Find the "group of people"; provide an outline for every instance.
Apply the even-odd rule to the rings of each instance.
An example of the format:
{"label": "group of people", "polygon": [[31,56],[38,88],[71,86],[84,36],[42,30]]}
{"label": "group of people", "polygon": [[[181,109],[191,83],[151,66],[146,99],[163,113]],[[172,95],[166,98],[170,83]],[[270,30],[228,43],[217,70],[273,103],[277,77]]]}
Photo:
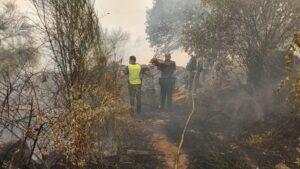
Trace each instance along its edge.
{"label": "group of people", "polygon": [[[160,111],[164,111],[166,107],[169,111],[171,111],[173,107],[172,96],[176,79],[174,75],[174,73],[176,69],[176,64],[175,62],[171,60],[171,55],[172,54],[168,53],[166,54],[165,55],[165,60],[162,62],[155,58],[151,61],[153,65],[157,66],[158,70],[162,71],[161,72],[161,77],[159,78],[159,82],[161,90],[160,105],[159,109]],[[142,105],[141,104],[141,97],[142,75],[142,69],[141,65],[137,64],[136,61],[136,57],[134,56],[130,56],[129,59],[129,65],[125,68],[124,73],[124,74],[128,76],[128,87],[130,99],[130,104],[132,108],[133,109],[134,109],[135,101],[136,99],[136,110],[137,114],[140,114]]]}
{"label": "group of people", "polygon": [[[172,54],[168,53],[164,56],[166,60],[160,60],[154,57],[151,61],[151,63],[156,66],[161,73],[159,80],[160,89],[160,102],[159,111],[163,111],[167,110],[172,112],[173,106],[172,96],[175,85],[176,79],[174,73],[176,70],[176,65],[175,61],[171,60],[171,55]],[[134,111],[135,99],[136,101],[136,110],[137,114],[140,114],[142,109],[141,97],[142,77],[142,69],[141,65],[137,64],[135,56],[129,56],[129,64],[123,71],[124,75],[128,75],[128,87],[130,99],[130,104],[133,112]],[[195,76],[197,72],[201,72],[203,68],[202,65],[202,59],[198,59],[194,56],[192,56],[186,67],[186,68],[189,73],[188,78],[188,82],[186,88],[191,92],[193,81],[199,81],[199,78],[194,79],[194,77],[198,77],[200,76]]]}

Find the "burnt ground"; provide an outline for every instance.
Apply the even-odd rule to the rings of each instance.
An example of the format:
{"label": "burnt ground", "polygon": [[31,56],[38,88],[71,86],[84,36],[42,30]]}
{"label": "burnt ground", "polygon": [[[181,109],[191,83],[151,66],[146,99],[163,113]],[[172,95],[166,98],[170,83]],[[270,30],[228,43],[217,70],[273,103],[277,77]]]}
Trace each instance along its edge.
{"label": "burnt ground", "polygon": [[[262,121],[251,124],[241,125],[238,132],[232,133],[228,132],[228,128],[222,122],[222,118],[216,119],[212,122],[202,118],[202,115],[196,113],[191,122],[187,133],[183,148],[183,154],[181,157],[181,168],[200,169],[274,169],[276,165],[283,164],[292,169],[296,169],[295,159],[299,156],[296,150],[298,143],[298,138],[300,135],[300,119],[291,114],[271,114]],[[151,134],[153,148],[158,151],[157,159],[163,164],[162,168],[172,168],[180,136],[188,113],[186,105],[179,105],[174,112],[165,113],[149,112],[137,117],[145,129],[145,126]]]}
{"label": "burnt ground", "polygon": [[[124,131],[125,135],[122,139],[123,143],[121,153],[114,157],[109,157],[105,159],[102,159],[101,164],[105,164],[101,168],[114,169],[173,169],[177,153],[177,142],[170,139],[167,133],[166,127],[170,120],[174,120],[171,118],[169,113],[164,113],[152,111],[153,112],[146,112],[138,116],[134,116],[133,120],[126,126]],[[180,156],[179,169],[188,169],[189,164],[187,155],[184,150]],[[92,164],[90,167],[93,168]]]}
{"label": "burnt ground", "polygon": [[94,167],[96,168],[107,169],[165,169],[166,165],[161,158],[164,154],[163,154],[155,148],[155,146],[153,143],[153,132],[148,128],[146,126],[144,121],[138,119],[134,119],[128,122],[122,127],[124,136],[122,136],[122,141],[123,145],[117,156],[110,157],[104,158],[106,159],[101,159],[102,166],[98,164]]}
{"label": "burnt ground", "polygon": [[[240,126],[238,132],[228,132],[231,127],[221,116],[209,121],[203,113],[195,113],[188,128],[186,135],[182,153],[180,157],[179,169],[274,169],[276,165],[283,164],[292,169],[297,169],[295,162],[299,155],[296,150],[299,143],[298,138],[300,135],[300,119],[292,114],[278,114],[274,113],[264,117],[265,121],[261,121],[250,124],[246,123]],[[190,107],[189,103],[185,103],[176,107],[174,112],[166,112],[148,111],[139,116],[135,116],[130,122],[124,124],[124,133],[122,149],[118,155],[101,159],[101,163],[95,164],[89,164],[86,168],[121,169],[173,169],[177,151],[177,147]]]}

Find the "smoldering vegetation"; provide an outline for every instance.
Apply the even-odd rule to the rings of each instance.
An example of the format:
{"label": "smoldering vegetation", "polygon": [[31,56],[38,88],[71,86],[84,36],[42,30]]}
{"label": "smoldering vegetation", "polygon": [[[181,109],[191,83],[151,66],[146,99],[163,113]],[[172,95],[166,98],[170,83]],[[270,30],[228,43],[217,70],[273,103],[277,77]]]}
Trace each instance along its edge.
{"label": "smoldering vegetation", "polygon": [[[273,168],[277,165],[283,164],[296,169],[295,159],[299,156],[296,150],[298,144],[299,130],[299,119],[288,104],[284,101],[285,97],[282,95],[276,95],[275,91],[281,78],[284,78],[283,74],[272,78],[268,77],[267,81],[261,87],[256,89],[257,93],[253,94],[252,90],[246,83],[246,73],[235,69],[228,65],[218,72],[214,69],[204,74],[200,75],[200,85],[195,92],[196,96],[195,102],[196,106],[196,111],[189,126],[187,131],[183,149],[188,154],[189,162],[189,168],[254,168],[258,166],[262,168]],[[176,102],[175,108],[175,112],[160,115],[148,113],[145,116],[149,118],[157,119],[161,116],[164,124],[161,128],[176,146],[179,142],[188,114],[191,110],[192,106],[191,98],[187,96],[187,99]],[[157,104],[159,96],[159,85],[151,79],[159,78],[156,74],[156,70],[152,70],[154,77],[145,78],[151,82],[144,86],[144,97],[145,107],[149,109],[147,112],[153,112],[157,111]],[[185,70],[179,67],[176,74],[179,78],[176,85],[176,91],[181,91],[186,84],[186,80],[187,75]],[[216,78],[218,73],[222,74],[222,78]],[[284,62],[280,55],[278,59]]]}
{"label": "smoldering vegetation", "polygon": [[[151,46],[157,49],[157,55],[183,48],[191,56],[203,59],[203,68],[195,84],[195,89],[191,93],[183,92],[189,82],[189,72],[183,67],[177,67],[176,93],[181,91],[184,97],[176,102],[173,112],[157,112],[159,97],[159,72],[153,65],[144,65],[146,72],[143,81],[143,116],[133,118],[126,101],[127,91],[127,80],[119,78],[118,73],[122,68],[124,45],[130,37],[128,33],[118,30],[111,33],[102,30],[92,0],[73,1],[45,0],[31,0],[35,14],[32,19],[22,15],[14,4],[3,2],[0,9],[0,58],[4,61],[0,62],[0,168],[129,168],[171,168],[168,159],[168,148],[159,149],[157,144],[166,143],[174,149],[178,144],[193,102],[190,96],[195,95],[195,112],[186,132],[183,149],[188,161],[186,168],[197,169],[201,168],[210,169],[295,168],[299,167],[299,127],[298,107],[299,89],[298,59],[295,54],[300,45],[299,35],[294,33],[300,30],[299,13],[300,5],[299,1],[289,0],[212,0],[208,1],[188,0],[155,0],[147,15],[146,31]],[[54,69],[38,69],[41,58],[46,55],[51,58]],[[153,139],[155,134],[165,134],[163,141]]]}
{"label": "smoldering vegetation", "polygon": [[[293,1],[270,0],[238,1],[233,0],[225,1],[198,1],[156,0],[152,9],[148,11],[147,30],[149,40],[152,46],[157,47],[159,52],[171,51],[182,48],[192,56],[204,59],[203,69],[198,87],[194,92],[197,96],[196,101],[196,112],[189,126],[184,146],[190,157],[190,168],[275,168],[284,166],[297,169],[297,159],[299,155],[297,151],[299,129],[297,111],[285,100],[289,87],[283,89],[280,93],[276,94],[280,80],[285,79],[287,71],[286,67],[291,62],[286,60],[294,33],[299,32],[299,2]],[[191,99],[186,102],[179,103],[178,107],[180,118],[174,117],[166,127],[166,131],[177,144],[185,123],[181,121],[186,118],[186,112],[191,112]],[[296,80],[298,75],[293,74],[291,79]],[[297,57],[293,67],[297,69]]]}
{"label": "smoldering vegetation", "polygon": [[[120,43],[126,41],[129,37],[128,33],[118,30],[111,33],[102,30],[93,5],[93,1],[56,1],[40,0],[31,2],[34,15],[26,16],[19,12],[16,5],[8,1],[1,1],[0,12],[1,24],[0,32],[1,44],[0,51],[2,60],[0,66],[1,71],[0,76],[0,164],[1,168],[57,168],[132,168],[131,166],[142,166],[147,159],[149,167],[164,166],[153,154],[135,157],[137,155],[128,153],[128,149],[141,149],[155,151],[147,136],[147,131],[142,130],[136,131],[141,127],[129,116],[129,107],[121,98],[121,90],[123,85],[117,77],[117,72],[122,61],[120,57],[122,51]],[[41,68],[40,58],[47,56],[50,60],[47,68]]]}

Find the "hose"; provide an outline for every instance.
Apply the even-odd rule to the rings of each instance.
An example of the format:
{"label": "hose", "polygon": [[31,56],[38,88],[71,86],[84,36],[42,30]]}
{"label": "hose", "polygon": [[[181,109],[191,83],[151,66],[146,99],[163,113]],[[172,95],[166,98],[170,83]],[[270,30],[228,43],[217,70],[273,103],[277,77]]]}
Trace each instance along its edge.
{"label": "hose", "polygon": [[181,135],[181,137],[178,148],[176,157],[175,158],[175,162],[174,169],[178,169],[178,166],[180,158],[181,150],[185,139],[185,135],[189,124],[192,117],[195,111],[195,95],[196,77],[198,76],[199,72],[200,71],[197,71],[194,76],[193,78],[192,87],[191,95],[192,99],[192,108],[191,112],[190,112],[185,124],[183,131]]}

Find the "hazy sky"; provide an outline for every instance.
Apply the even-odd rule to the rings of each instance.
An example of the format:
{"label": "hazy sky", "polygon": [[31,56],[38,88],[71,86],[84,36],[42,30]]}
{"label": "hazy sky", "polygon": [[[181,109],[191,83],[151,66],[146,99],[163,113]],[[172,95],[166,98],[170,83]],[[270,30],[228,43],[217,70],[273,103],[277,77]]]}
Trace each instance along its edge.
{"label": "hazy sky", "polygon": [[[138,62],[141,63],[148,63],[154,54],[153,49],[150,48],[147,39],[146,41],[147,36],[145,32],[146,26],[145,27],[146,17],[146,10],[152,8],[152,0],[95,0],[95,8],[97,11],[101,23],[103,28],[110,30],[117,29],[121,28],[122,30],[130,33],[130,40],[126,46],[124,53],[125,64],[127,59],[131,54],[137,56]],[[177,65],[185,66],[187,62],[188,58],[185,53],[178,52],[173,53],[173,60],[177,61]],[[28,0],[16,0],[16,1],[23,12],[28,12]],[[111,13],[108,16],[107,13]]]}
{"label": "hazy sky", "polygon": [[[129,32],[131,36],[131,39],[127,47],[128,49],[125,53],[125,60],[130,55],[136,55],[139,62],[142,63],[148,63],[151,58],[152,58],[154,54],[154,50],[150,48],[147,40],[147,36],[145,32],[146,27],[145,22],[146,24],[146,13],[147,9],[151,9],[153,5],[153,0],[96,0],[95,8],[98,10],[99,17],[102,24],[104,28],[115,29],[122,28],[122,30]],[[177,63],[177,65],[185,66],[188,59],[187,55],[183,53],[178,51],[173,54],[173,58]],[[106,13],[111,13],[107,16]]]}
{"label": "hazy sky", "polygon": [[[128,31],[136,37],[141,36],[146,37],[145,30],[146,14],[146,10],[152,7],[152,0],[96,0],[95,3],[95,7],[98,11],[98,13],[100,20],[104,27],[112,29],[116,29],[120,27],[124,30]],[[109,15],[105,15],[106,13],[110,13]]]}

